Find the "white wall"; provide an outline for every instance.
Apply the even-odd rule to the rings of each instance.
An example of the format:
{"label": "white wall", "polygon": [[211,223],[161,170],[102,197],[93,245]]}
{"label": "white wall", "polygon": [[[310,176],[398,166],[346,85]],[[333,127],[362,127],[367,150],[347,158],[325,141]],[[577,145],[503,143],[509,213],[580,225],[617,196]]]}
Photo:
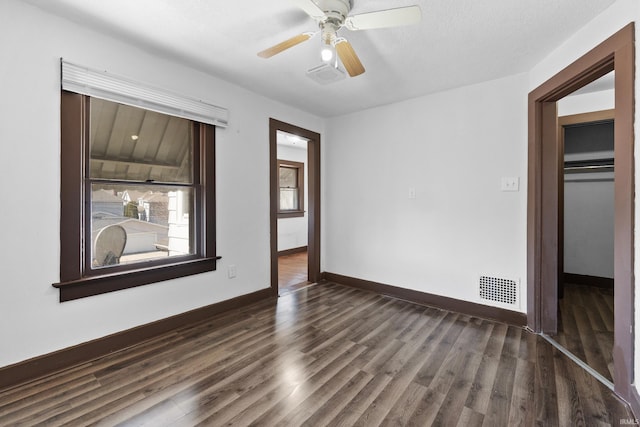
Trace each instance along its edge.
{"label": "white wall", "polygon": [[[613,173],[572,174],[565,176],[564,209],[564,272],[598,277],[613,278],[614,268],[614,186]],[[600,179],[594,182],[593,178]]]}
{"label": "white wall", "polygon": [[[636,101],[635,115],[635,135],[640,135],[640,110],[637,106],[637,100],[640,100],[640,82],[637,72],[640,68],[640,23],[640,3],[636,0],[619,0],[584,27],[535,66],[530,73],[530,80],[529,89],[532,90],[620,29],[631,22],[636,21],[636,72],[635,97]],[[637,226],[634,231],[635,245],[635,264],[634,269],[636,278],[640,277],[640,232]],[[640,373],[640,333],[635,332],[635,372]],[[636,286],[635,299],[635,325],[640,319],[640,294]],[[640,170],[640,145],[635,141],[635,151],[636,171]],[[636,205],[635,212],[635,223],[640,224],[640,210]],[[635,185],[637,189],[640,184],[640,174],[636,173],[635,178]],[[640,391],[637,378],[635,387]]]}
{"label": "white wall", "polygon": [[278,219],[278,251],[302,247],[307,246],[308,240],[308,183],[307,150],[303,147],[295,147],[278,144],[277,149],[277,159],[295,161],[304,164],[304,208],[305,212],[303,217],[282,218]]}
{"label": "white wall", "polygon": [[[330,230],[326,239],[325,267],[326,271],[478,303],[478,278],[483,274],[520,280],[520,311],[526,311],[526,230],[527,74],[514,76],[422,97],[328,120],[327,133],[326,162],[332,169],[324,175],[326,190],[326,227]],[[501,192],[501,177],[520,177],[520,192]],[[409,188],[415,188],[417,198],[409,199]]]}
{"label": "white wall", "polygon": [[601,91],[568,96],[557,102],[558,116],[564,116],[613,109],[615,108],[615,90],[604,90],[606,91]]}
{"label": "white wall", "polygon": [[[269,287],[269,116],[318,132],[324,131],[322,119],[272,101],[174,62],[164,60],[117,40],[98,34],[14,0],[3,0],[0,4],[0,79],[3,83],[3,95],[0,101],[0,177],[4,185],[5,198],[0,205],[0,220],[3,230],[0,260],[2,295],[0,299],[0,367],[203,306]],[[230,128],[217,130],[217,248],[222,258],[218,271],[64,303],[58,303],[58,291],[50,285],[59,281],[60,107],[59,58],[128,77],[190,96],[204,99],[230,109]],[[237,265],[238,278],[228,280],[226,271],[229,264]]]}

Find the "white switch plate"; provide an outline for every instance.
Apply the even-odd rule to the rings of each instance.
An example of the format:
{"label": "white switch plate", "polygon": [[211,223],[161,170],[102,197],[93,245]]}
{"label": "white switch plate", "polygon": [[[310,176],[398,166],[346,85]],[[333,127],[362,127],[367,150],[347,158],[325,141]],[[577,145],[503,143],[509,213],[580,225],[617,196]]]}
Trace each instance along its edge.
{"label": "white switch plate", "polygon": [[416,191],[415,187],[410,187],[408,191],[408,198],[411,199],[415,199],[416,197]]}
{"label": "white switch plate", "polygon": [[502,177],[501,180],[501,191],[510,191],[515,192],[519,191],[519,177]]}
{"label": "white switch plate", "polygon": [[228,277],[231,278],[235,278],[237,274],[237,270],[235,265],[229,265],[228,268]]}

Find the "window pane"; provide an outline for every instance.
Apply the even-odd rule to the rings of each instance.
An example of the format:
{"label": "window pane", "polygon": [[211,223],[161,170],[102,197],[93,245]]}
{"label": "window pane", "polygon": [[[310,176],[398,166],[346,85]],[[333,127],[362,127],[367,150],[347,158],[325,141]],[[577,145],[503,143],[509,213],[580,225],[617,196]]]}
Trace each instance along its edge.
{"label": "window pane", "polygon": [[150,180],[159,182],[182,183],[192,183],[191,173],[193,150],[193,132],[191,122],[188,120],[95,98],[91,98],[90,145],[90,178],[146,182]]}
{"label": "window pane", "polygon": [[298,203],[298,189],[280,188],[280,211],[291,210],[299,210]]}
{"label": "window pane", "polygon": [[91,201],[91,258],[93,267],[104,267],[110,265],[132,263],[174,256],[182,256],[194,253],[194,239],[189,222],[192,217],[193,199],[192,189],[188,187],[170,187],[155,185],[142,185],[92,184]]}
{"label": "window pane", "polygon": [[297,178],[298,172],[297,168],[284,167],[280,167],[279,172],[280,187],[293,188],[297,188]]}

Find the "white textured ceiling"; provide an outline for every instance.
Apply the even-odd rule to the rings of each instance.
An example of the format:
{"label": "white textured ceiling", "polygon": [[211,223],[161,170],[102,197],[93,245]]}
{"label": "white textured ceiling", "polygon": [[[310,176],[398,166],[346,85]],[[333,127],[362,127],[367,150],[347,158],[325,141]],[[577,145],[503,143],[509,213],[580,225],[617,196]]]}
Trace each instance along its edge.
{"label": "white textured ceiling", "polygon": [[353,14],[416,4],[422,8],[423,19],[420,24],[408,27],[351,32],[343,28],[340,34],[351,42],[366,69],[366,74],[322,86],[305,76],[306,70],[320,64],[318,37],[268,59],[259,58],[255,53],[295,35],[317,29],[315,22],[288,0],[24,0],[45,10],[126,40],[150,51],[187,63],[196,68],[277,100],[321,116],[334,116],[443,90],[527,71],[555,47],[616,0],[354,0]]}

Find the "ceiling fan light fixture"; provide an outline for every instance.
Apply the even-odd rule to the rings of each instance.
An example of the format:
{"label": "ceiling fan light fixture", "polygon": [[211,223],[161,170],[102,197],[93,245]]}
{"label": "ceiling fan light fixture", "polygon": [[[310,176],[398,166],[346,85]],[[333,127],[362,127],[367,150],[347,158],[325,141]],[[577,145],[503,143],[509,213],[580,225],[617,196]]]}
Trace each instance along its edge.
{"label": "ceiling fan light fixture", "polygon": [[335,48],[331,45],[324,45],[321,50],[321,57],[322,61],[326,63],[330,63],[334,60],[335,56]]}
{"label": "ceiling fan light fixture", "polygon": [[331,49],[331,46],[324,46],[320,52],[320,56],[322,57],[322,62],[330,62],[333,58],[333,49]]}
{"label": "ceiling fan light fixture", "polygon": [[328,21],[320,24],[321,34],[321,58],[322,62],[329,64],[337,65],[335,42],[337,35],[337,30],[339,27],[332,21]]}

